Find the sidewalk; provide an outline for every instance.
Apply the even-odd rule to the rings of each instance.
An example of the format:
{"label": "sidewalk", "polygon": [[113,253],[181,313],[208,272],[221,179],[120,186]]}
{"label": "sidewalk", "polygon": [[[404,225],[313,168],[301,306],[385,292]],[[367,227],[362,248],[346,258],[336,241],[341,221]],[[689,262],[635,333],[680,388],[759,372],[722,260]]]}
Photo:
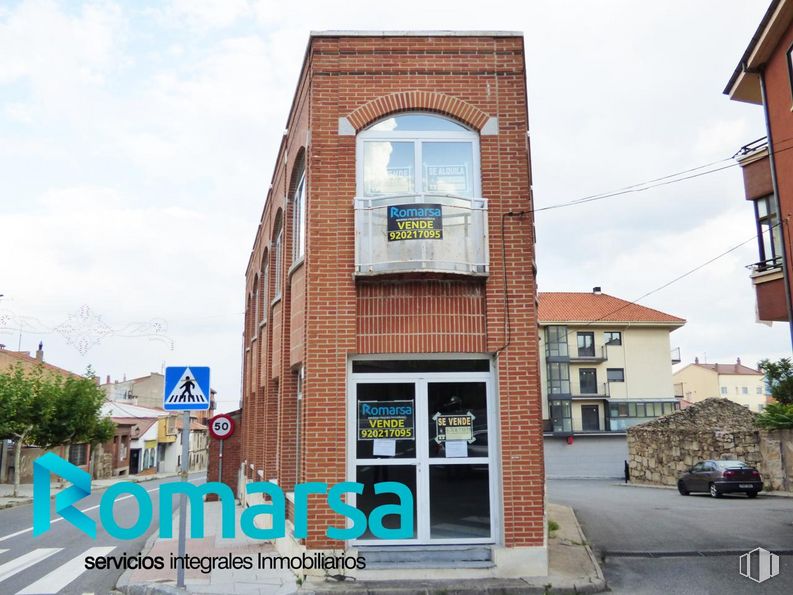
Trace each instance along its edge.
{"label": "sidewalk", "polygon": [[[556,522],[560,527],[549,540],[549,576],[513,579],[368,581],[346,582],[311,580],[300,586],[290,570],[214,570],[207,574],[198,569],[187,569],[185,573],[186,592],[190,593],[256,593],[262,595],[280,595],[290,593],[319,594],[348,592],[416,594],[443,593],[593,593],[606,591],[606,584],[599,566],[585,539],[572,509],[566,506],[548,503],[548,518]],[[220,538],[220,502],[207,502],[204,509],[205,523],[205,538],[187,540],[187,552],[190,556],[224,558],[231,556],[251,557],[255,562],[258,556],[274,556],[278,554],[270,543],[252,540],[239,531],[234,539]],[[130,595],[176,594],[185,592],[175,588],[176,571],[168,568],[171,554],[176,555],[177,547],[176,539],[159,539],[155,533],[143,549],[143,555],[164,557],[166,568],[162,570],[126,571],[117,584],[117,590]],[[242,509],[237,506],[237,516]]]}
{"label": "sidewalk", "polygon": [[[33,496],[33,484],[20,484],[18,497],[12,496],[13,492],[13,484],[5,484],[0,484],[0,509],[9,508],[15,506],[31,504]],[[102,490],[116,483],[123,481],[138,483],[178,476],[177,473],[172,472],[168,473],[159,473],[143,475],[117,476],[111,478],[92,480],[92,490]],[[61,483],[52,483],[50,494],[52,498],[67,486]]]}

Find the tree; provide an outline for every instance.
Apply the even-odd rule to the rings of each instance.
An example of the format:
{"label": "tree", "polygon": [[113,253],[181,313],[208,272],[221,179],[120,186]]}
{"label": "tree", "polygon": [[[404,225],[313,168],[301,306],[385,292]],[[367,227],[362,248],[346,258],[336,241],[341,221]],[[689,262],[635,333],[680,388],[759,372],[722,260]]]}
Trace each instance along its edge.
{"label": "tree", "polygon": [[756,426],[766,429],[784,429],[793,428],[793,404],[775,403],[770,403],[755,419]]}
{"label": "tree", "polygon": [[93,445],[111,439],[114,433],[114,425],[110,419],[101,417],[101,409],[105,396],[96,384],[92,375],[64,378],[44,371],[40,365],[28,371],[19,365],[7,372],[0,374],[0,439],[12,439],[16,442],[15,455],[14,496],[18,495],[21,471],[21,453],[23,444],[34,444],[46,449],[74,443],[89,443]]}
{"label": "tree", "polygon": [[773,362],[768,359],[763,359],[758,363],[758,367],[765,375],[770,385],[771,390],[771,394],[777,402],[789,405],[793,404],[793,362],[788,358],[781,358],[779,361]]}

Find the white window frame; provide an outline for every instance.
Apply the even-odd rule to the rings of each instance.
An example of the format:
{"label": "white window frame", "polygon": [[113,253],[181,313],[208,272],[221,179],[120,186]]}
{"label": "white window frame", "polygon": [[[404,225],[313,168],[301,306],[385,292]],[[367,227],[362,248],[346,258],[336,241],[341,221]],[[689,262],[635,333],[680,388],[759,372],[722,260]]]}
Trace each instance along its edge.
{"label": "white window frame", "polygon": [[[417,545],[494,544],[503,543],[503,500],[501,490],[502,475],[499,458],[501,440],[497,404],[498,396],[494,360],[490,361],[490,371],[484,372],[352,373],[352,363],[356,360],[438,359],[435,354],[390,354],[386,356],[372,355],[351,357],[348,362],[346,445],[347,449],[347,473],[348,481],[356,482],[357,478],[357,466],[366,464],[389,465],[418,465],[416,489],[416,510],[419,517],[424,517],[424,522],[416,519],[417,534],[415,538],[390,540],[370,539],[347,540],[349,544],[384,546],[399,545]],[[466,458],[431,459],[422,455],[412,459],[390,458],[357,459],[357,391],[356,386],[359,382],[369,384],[403,382],[415,383],[415,410],[426,407],[428,382],[485,382],[487,393],[488,439],[488,457]],[[490,536],[485,538],[430,538],[429,513],[429,464],[463,465],[468,464],[487,464],[489,469],[490,524]],[[416,444],[428,442],[427,426],[420,422],[418,412],[415,418],[416,430]],[[483,359],[484,354],[446,354],[458,359]],[[350,505],[356,506],[356,494],[350,494]]]}
{"label": "white window frame", "polygon": [[273,302],[274,302],[280,299],[282,294],[283,259],[283,237],[284,231],[283,218],[273,245],[275,250],[274,291]]}
{"label": "white window frame", "polygon": [[[481,197],[481,180],[480,141],[478,133],[469,129],[457,131],[391,131],[375,130],[371,128],[388,117],[380,120],[367,129],[359,133],[356,138],[356,172],[357,196],[366,197],[364,190],[364,142],[377,141],[414,142],[414,188],[409,194],[433,195],[450,196],[450,193],[423,191],[422,146],[423,142],[471,142],[473,155],[472,166],[473,190],[472,197],[461,197],[467,199]],[[422,115],[449,121],[466,128],[464,124],[452,119],[431,112],[411,111],[395,115]],[[390,196],[384,194],[367,198],[372,198]]]}
{"label": "white window frame", "polygon": [[293,257],[292,259],[293,265],[303,259],[305,252],[306,214],[306,171],[303,165],[293,197],[293,219],[292,224],[293,246]]}

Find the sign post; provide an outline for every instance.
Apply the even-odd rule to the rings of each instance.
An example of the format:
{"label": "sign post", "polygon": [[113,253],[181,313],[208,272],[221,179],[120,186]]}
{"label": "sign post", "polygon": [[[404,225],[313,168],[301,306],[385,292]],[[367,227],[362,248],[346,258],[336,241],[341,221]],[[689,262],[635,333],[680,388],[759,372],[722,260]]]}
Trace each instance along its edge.
{"label": "sign post", "polygon": [[223,448],[225,439],[229,438],[234,433],[234,421],[231,416],[224,414],[219,414],[209,420],[209,432],[212,437],[219,441],[218,482],[222,482]]}
{"label": "sign post", "polygon": [[[190,410],[208,410],[210,406],[210,372],[209,367],[190,366],[166,367],[165,374],[163,408],[167,411],[183,411],[183,416],[181,436],[182,448],[180,471],[180,480],[186,482],[188,478],[189,464]],[[179,562],[177,566],[177,588],[185,588],[184,578],[186,547],[186,521],[187,495],[183,492],[180,497],[179,510],[179,527],[178,550]]]}

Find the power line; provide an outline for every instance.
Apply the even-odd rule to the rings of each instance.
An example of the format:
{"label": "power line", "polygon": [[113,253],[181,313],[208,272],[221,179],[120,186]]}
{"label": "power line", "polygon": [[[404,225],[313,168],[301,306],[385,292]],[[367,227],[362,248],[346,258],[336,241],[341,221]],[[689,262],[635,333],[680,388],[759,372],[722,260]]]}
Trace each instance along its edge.
{"label": "power line", "polygon": [[[643,192],[655,188],[692,179],[738,166],[741,163],[735,162],[718,167],[712,167],[733,160],[743,149],[732,156],[668,175],[623,187],[613,191],[591,195],[565,202],[532,209],[534,213],[578,205],[633,193]],[[777,149],[772,153],[776,154],[793,149],[793,145],[785,148]],[[793,136],[779,141],[777,145],[793,140]],[[706,168],[712,168],[705,171],[698,171]]]}
{"label": "power line", "polygon": [[[773,229],[781,225],[780,223],[771,226],[759,233],[729,248],[723,252],[698,265],[667,282],[649,291],[637,298],[615,309],[604,314],[598,318],[579,326],[586,327],[603,320],[608,317],[632,305],[638,305],[638,302],[664,289],[696,272],[740,248],[750,242],[755,240],[763,234],[768,233]],[[569,336],[572,331],[568,331],[565,337]]]}

